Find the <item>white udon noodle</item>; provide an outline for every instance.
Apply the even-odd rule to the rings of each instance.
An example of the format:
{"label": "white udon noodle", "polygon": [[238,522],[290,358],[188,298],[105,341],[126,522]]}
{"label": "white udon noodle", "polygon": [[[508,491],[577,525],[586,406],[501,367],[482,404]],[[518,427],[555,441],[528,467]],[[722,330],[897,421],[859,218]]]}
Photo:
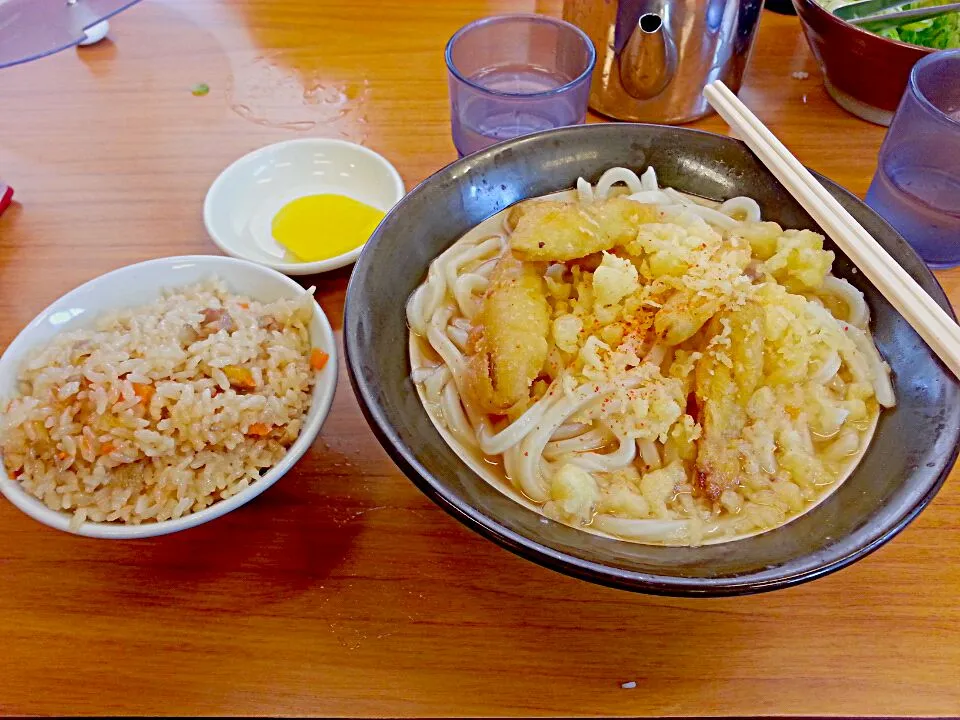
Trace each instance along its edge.
{"label": "white udon noodle", "polygon": [[[590,471],[607,472],[626,467],[639,457],[650,471],[664,464],[656,441],[623,438],[608,428],[570,420],[574,416],[591,421],[590,408],[597,406],[618,387],[636,387],[641,380],[627,375],[603,386],[590,381],[570,392],[561,390],[561,373],[552,372],[553,381],[545,394],[509,425],[493,431],[486,416],[462,401],[465,385],[465,345],[472,319],[477,315],[495,263],[508,247],[507,236],[503,234],[459,240],[432,262],[425,282],[409,297],[405,313],[412,332],[426,339],[443,362],[415,367],[411,376],[428,404],[442,412],[444,426],[457,442],[488,457],[502,456],[505,474],[529,501],[539,506],[549,499],[547,478],[566,462]],[[579,177],[575,191],[580,202],[606,199],[615,185],[626,184],[629,200],[658,205],[668,219],[688,212],[727,232],[742,222],[760,222],[760,206],[750,197],[736,197],[714,206],[659,185],[652,166],[639,177],[629,169],[617,167],[605,171],[594,187]],[[895,401],[887,368],[867,331],[869,311],[862,294],[846,281],[829,275],[820,293],[833,296],[848,307],[848,322],[838,320],[823,308],[823,313],[846,330],[870,365],[878,404],[890,408]],[[632,519],[597,513],[591,524],[592,530],[639,542],[667,543],[687,536],[689,519]],[[843,457],[856,452],[861,441],[857,434],[847,432],[823,450],[828,456]],[[827,384],[838,372],[844,360],[835,351],[812,376],[818,382]],[[618,449],[602,454],[592,451],[615,442]],[[658,345],[649,352],[664,358],[668,349]],[[467,273],[460,270],[471,263],[475,267]]]}

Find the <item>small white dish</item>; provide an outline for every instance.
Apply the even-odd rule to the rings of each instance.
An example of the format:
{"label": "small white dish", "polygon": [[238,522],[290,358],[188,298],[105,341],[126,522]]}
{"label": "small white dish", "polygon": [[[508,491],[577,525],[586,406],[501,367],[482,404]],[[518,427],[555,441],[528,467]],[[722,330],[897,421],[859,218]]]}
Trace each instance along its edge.
{"label": "small white dish", "polygon": [[[20,332],[0,358],[0,400],[14,395],[21,365],[31,350],[50,341],[61,332],[89,327],[104,312],[148,303],[160,297],[162,291],[186,286],[216,275],[224,281],[230,290],[264,302],[295,296],[305,291],[296,282],[273,270],[251,262],[218,256],[180,256],[147,261],[115,270],[92,280],[69,292],[44,310]],[[53,510],[23,489],[17,481],[9,477],[0,461],[0,491],[14,505],[31,517],[53,528],[94,538],[129,539],[162,535],[190,528],[219,517],[250,501],[271,486],[295,464],[315,440],[331,407],[337,381],[338,366],[335,336],[322,309],[314,301],[314,315],[309,329],[312,344],[328,353],[329,361],[318,374],[309,411],[300,434],[281,461],[245,489],[200,511],[172,520],[139,524],[85,522],[77,529],[70,528],[71,514]]]}
{"label": "small white dish", "polygon": [[314,262],[287,262],[287,251],[272,238],[271,220],[283,206],[297,198],[312,194],[337,193],[365,203],[386,212],[404,196],[405,190],[400,174],[385,158],[366,147],[342,140],[322,138],[305,138],[286,141],[263,147],[240,158],[222,172],[208,190],[204,204],[204,222],[211,239],[225,254],[258,263],[290,275],[314,274],[339,268],[354,262],[362,250],[363,245],[336,257]]}

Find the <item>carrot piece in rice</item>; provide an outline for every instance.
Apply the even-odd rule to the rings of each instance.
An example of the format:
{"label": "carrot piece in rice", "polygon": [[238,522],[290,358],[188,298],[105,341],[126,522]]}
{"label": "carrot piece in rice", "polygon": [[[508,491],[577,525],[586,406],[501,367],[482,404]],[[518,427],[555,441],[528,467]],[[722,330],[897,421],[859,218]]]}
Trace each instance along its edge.
{"label": "carrot piece in rice", "polygon": [[148,405],[155,391],[154,385],[149,384],[135,383],[132,384],[135,395],[141,400],[143,404]]}
{"label": "carrot piece in rice", "polygon": [[318,371],[323,369],[326,365],[330,355],[318,348],[313,348],[310,357],[310,363],[312,368]]}
{"label": "carrot piece in rice", "polygon": [[257,436],[265,436],[269,434],[271,430],[270,426],[264,423],[257,422],[250,425],[246,434]]}

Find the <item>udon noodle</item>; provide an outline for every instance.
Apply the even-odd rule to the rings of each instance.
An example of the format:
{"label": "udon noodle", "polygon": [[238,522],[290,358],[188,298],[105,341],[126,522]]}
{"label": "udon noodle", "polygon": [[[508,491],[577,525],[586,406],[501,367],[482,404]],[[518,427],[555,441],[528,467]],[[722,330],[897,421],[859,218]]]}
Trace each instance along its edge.
{"label": "udon noodle", "polygon": [[728,541],[773,529],[810,510],[840,485],[866,450],[880,410],[896,403],[888,369],[868,333],[869,311],[862,294],[849,283],[829,274],[834,257],[818,234],[762,221],[758,202],[743,196],[718,204],[661,187],[651,167],[640,176],[625,168],[612,168],[593,185],[581,178],[574,190],[524,202],[480,224],[433,261],[426,280],[407,301],[412,377],[427,411],[447,442],[480,474],[507,495],[550,518],[587,531],[645,543],[691,545]]}

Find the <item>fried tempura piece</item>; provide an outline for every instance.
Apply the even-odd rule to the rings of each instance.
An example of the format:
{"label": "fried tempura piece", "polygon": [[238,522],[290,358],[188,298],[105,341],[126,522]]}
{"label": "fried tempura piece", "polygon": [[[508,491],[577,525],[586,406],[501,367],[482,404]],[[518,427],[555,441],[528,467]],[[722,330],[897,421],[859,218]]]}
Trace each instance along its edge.
{"label": "fried tempura piece", "polygon": [[750,301],[739,310],[723,313],[713,318],[707,328],[710,338],[704,357],[698,364],[695,375],[695,392],[702,430],[696,464],[695,488],[715,502],[726,489],[736,487],[740,480],[742,470],[740,441],[747,418],[745,407],[762,380],[764,339],[764,311],[758,302]]}
{"label": "fried tempura piece", "polygon": [[684,288],[679,290],[669,297],[655,317],[655,330],[662,338],[663,343],[669,346],[677,345],[693,336],[721,307],[725,298],[718,296],[705,297],[698,295],[696,291]]}
{"label": "fried tempura piece", "polygon": [[690,338],[737,292],[750,282],[741,275],[750,261],[750,247],[744,240],[733,240],[721,246],[704,261],[690,269],[682,278],[682,284],[667,299],[657,313],[654,326],[663,343],[672,347]]}
{"label": "fried tempura piece", "polygon": [[655,206],[638,203],[622,197],[615,197],[591,203],[544,201],[524,205],[510,239],[511,249],[518,258],[525,260],[550,261],[569,261],[612,248],[635,239],[639,225],[659,220],[658,211]]}
{"label": "fried tempura piece", "polygon": [[494,270],[471,336],[467,364],[467,390],[478,405],[489,413],[502,413],[529,397],[531,385],[542,369],[547,356],[550,313],[542,265],[520,261],[508,253],[498,263]]}
{"label": "fried tempura piece", "polygon": [[507,231],[511,233],[515,230],[520,219],[527,211],[531,206],[537,203],[548,202],[541,199],[531,199],[519,202],[512,206],[505,217],[504,226]]}

